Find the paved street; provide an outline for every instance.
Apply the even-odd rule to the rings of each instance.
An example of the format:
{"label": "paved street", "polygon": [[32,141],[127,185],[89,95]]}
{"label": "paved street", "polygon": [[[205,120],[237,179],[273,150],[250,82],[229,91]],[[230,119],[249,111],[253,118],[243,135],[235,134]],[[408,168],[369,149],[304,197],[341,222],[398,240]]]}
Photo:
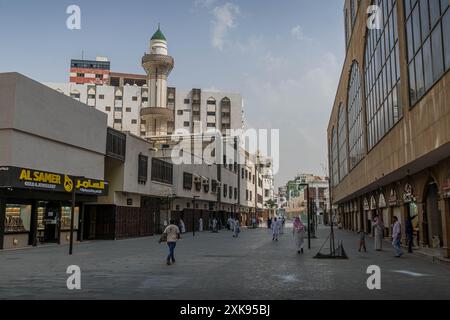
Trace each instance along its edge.
{"label": "paved street", "polygon": [[[408,255],[401,259],[395,258],[391,247],[380,253],[372,251],[372,242],[368,242],[369,254],[357,253],[357,236],[346,232],[337,232],[337,238],[343,241],[350,259],[343,261],[317,260],[312,258],[327,237],[328,229],[320,229],[321,239],[313,240],[313,250],[300,257],[295,252],[289,230],[278,243],[272,243],[268,229],[243,230],[239,239],[233,239],[230,232],[222,232],[218,234],[204,233],[193,238],[191,234],[186,234],[176,249],[177,265],[165,266],[166,245],[159,245],[156,237],[118,241],[104,241],[79,244],[75,248],[75,256],[67,257],[67,247],[48,247],[0,253],[0,299],[202,299],[357,299],[450,299],[450,268],[437,264],[433,264],[421,257]],[[82,272],[82,291],[69,291],[66,287],[66,268],[70,265],[80,265]],[[369,291],[366,286],[366,268],[374,264],[382,268],[382,291]]]}

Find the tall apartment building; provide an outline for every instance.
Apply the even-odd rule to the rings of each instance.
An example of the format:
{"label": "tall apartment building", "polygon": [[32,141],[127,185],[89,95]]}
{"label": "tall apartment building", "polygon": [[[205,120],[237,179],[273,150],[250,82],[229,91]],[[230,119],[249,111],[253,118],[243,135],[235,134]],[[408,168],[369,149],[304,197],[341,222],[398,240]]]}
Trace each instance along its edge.
{"label": "tall apartment building", "polygon": [[[390,227],[393,216],[397,216],[404,226],[407,219],[412,219],[415,234],[414,239],[415,246],[433,248],[436,255],[450,256],[450,75],[450,17],[449,2],[445,0],[386,0],[373,2],[368,0],[346,0],[344,9],[346,42],[346,56],[328,127],[329,163],[332,186],[331,196],[344,227],[356,231],[360,228],[372,233],[372,220],[376,214],[383,218],[386,229],[386,236],[390,235]],[[373,4],[378,5],[379,28],[368,28],[366,9]]]}
{"label": "tall apartment building", "polygon": [[101,111],[108,115],[108,126],[121,131],[126,131],[138,136],[145,138],[168,135],[180,130],[194,134],[218,130],[224,135],[228,134],[227,130],[234,129],[244,129],[243,111],[243,100],[240,94],[225,92],[210,92],[195,88],[189,91],[183,91],[167,86],[167,79],[174,65],[174,59],[168,55],[167,39],[159,28],[151,39],[149,53],[145,54],[142,60],[143,67],[148,75],[141,75],[110,72],[110,62],[105,58],[99,58],[95,61],[81,60],[71,60],[70,83],[46,83],[47,86]]}

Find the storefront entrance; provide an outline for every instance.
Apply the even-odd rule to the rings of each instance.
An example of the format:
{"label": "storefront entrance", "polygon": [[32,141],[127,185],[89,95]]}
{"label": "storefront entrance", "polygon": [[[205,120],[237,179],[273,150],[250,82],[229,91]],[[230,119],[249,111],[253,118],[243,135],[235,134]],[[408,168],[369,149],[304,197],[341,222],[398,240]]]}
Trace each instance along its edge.
{"label": "storefront entrance", "polygon": [[60,238],[59,232],[60,234],[59,222],[61,218],[61,208],[54,203],[48,202],[38,202],[38,229],[37,238],[40,243],[58,243]]}

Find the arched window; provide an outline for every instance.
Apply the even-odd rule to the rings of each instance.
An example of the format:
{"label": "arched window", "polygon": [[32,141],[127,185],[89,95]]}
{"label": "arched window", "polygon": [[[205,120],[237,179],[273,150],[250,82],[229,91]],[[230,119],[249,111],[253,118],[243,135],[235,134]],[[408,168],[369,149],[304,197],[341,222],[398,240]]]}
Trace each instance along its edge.
{"label": "arched window", "polygon": [[399,45],[397,27],[397,0],[387,1],[376,0],[372,3],[379,6],[383,11],[381,25],[381,29],[368,29],[366,40],[364,73],[365,71],[365,86],[367,121],[368,143],[369,151],[373,148],[403,116],[400,87]]}
{"label": "arched window", "polygon": [[341,104],[339,108],[338,125],[338,131],[339,165],[339,178],[341,182],[348,173],[348,148],[347,125],[347,115],[345,106]]}
{"label": "arched window", "polygon": [[350,170],[354,168],[364,157],[365,153],[364,134],[364,128],[365,124],[362,106],[360,71],[358,63],[354,62],[352,66],[348,90],[348,116],[349,138],[349,160]]}
{"label": "arched window", "polygon": [[334,127],[332,131],[331,146],[331,159],[332,177],[331,176],[332,181],[332,185],[335,186],[339,183],[339,172],[338,151],[338,142],[336,130]]}
{"label": "arched window", "polygon": [[450,69],[450,13],[448,1],[430,0],[431,1],[423,0],[419,1],[405,1],[406,30],[408,55],[407,56],[409,72],[410,102],[412,106],[444,75],[445,71]]}

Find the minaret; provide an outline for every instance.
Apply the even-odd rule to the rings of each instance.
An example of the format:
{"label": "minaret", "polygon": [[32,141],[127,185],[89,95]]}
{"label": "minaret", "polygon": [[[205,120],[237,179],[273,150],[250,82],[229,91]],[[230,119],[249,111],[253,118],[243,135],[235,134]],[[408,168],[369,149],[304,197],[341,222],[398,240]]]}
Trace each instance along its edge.
{"label": "minaret", "polygon": [[174,122],[174,110],[167,108],[167,79],[174,66],[174,58],[168,55],[168,50],[167,41],[159,26],[158,29],[152,37],[150,43],[150,49],[148,54],[145,54],[142,60],[142,66],[146,71],[148,76],[149,94],[149,104],[147,108],[141,108],[141,118],[146,121],[147,133],[147,137],[151,137],[167,135],[168,122]]}

